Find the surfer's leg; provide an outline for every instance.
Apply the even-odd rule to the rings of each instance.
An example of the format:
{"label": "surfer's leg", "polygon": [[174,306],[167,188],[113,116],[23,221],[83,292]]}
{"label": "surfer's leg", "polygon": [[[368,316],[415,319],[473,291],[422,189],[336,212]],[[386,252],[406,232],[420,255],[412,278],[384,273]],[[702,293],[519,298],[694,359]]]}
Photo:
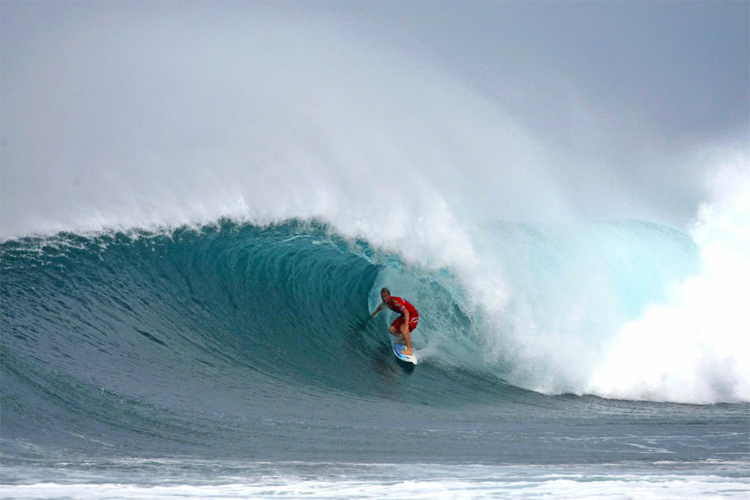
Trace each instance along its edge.
{"label": "surfer's leg", "polygon": [[402,336],[401,332],[397,330],[393,327],[391,326],[389,329],[389,333],[394,336],[396,337],[396,342],[399,343],[403,343],[403,341],[404,337]]}
{"label": "surfer's leg", "polygon": [[389,329],[389,333],[397,337],[401,337],[401,330],[402,330],[401,326],[403,323],[403,317],[399,317],[392,323]]}
{"label": "surfer's leg", "polygon": [[403,353],[407,355],[412,355],[413,353],[411,345],[410,334],[416,327],[418,323],[418,315],[411,318],[408,326],[402,323],[401,330],[403,337],[405,340],[407,349]]}
{"label": "surfer's leg", "polygon": [[408,332],[408,328],[406,328],[402,330],[403,339],[404,338],[406,342],[406,350],[401,352],[404,354],[407,355],[412,355],[413,353],[411,345],[410,336]]}

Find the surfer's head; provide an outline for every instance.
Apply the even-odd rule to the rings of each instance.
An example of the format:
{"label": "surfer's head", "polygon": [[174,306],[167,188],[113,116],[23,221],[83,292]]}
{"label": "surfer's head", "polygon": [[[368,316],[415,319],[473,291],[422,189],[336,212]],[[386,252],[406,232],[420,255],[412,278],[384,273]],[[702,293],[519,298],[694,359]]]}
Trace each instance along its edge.
{"label": "surfer's head", "polygon": [[384,287],[384,288],[381,289],[381,297],[384,302],[386,302],[391,298],[391,294],[389,289]]}

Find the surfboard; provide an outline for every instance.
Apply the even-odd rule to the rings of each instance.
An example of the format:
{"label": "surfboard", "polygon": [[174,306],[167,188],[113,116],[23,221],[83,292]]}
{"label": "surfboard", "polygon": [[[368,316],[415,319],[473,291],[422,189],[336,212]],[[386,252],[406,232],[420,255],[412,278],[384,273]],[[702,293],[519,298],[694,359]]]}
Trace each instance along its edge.
{"label": "surfboard", "polygon": [[392,344],[394,353],[397,358],[402,361],[408,363],[415,365],[417,364],[417,359],[414,354],[410,355],[405,355],[402,351],[406,350],[406,345],[402,344],[395,340]]}

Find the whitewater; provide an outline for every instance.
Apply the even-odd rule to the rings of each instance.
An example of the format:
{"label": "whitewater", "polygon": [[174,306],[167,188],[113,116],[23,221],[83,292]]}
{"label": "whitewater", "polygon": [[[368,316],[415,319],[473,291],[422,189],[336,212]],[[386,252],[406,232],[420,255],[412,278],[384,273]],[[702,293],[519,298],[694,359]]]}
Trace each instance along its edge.
{"label": "whitewater", "polygon": [[[749,490],[750,326],[746,304],[750,291],[750,161],[744,139],[701,145],[666,161],[702,164],[708,194],[690,221],[678,225],[584,158],[534,134],[501,107],[435,68],[418,64],[392,47],[374,48],[329,34],[328,24],[269,23],[267,17],[223,19],[223,29],[196,36],[195,27],[158,14],[128,27],[93,12],[59,43],[48,41],[29,60],[4,62],[17,77],[3,81],[3,144],[31,145],[32,136],[47,137],[46,147],[4,147],[0,223],[2,402],[0,498],[250,498],[279,494],[291,498],[483,498],[489,496],[536,498],[744,498]],[[370,319],[384,285],[419,308],[421,322],[412,337],[419,366],[408,373],[392,358],[387,331],[391,313]],[[578,168],[590,183],[572,186],[564,173]],[[49,76],[38,81],[37,66],[50,59]]]}

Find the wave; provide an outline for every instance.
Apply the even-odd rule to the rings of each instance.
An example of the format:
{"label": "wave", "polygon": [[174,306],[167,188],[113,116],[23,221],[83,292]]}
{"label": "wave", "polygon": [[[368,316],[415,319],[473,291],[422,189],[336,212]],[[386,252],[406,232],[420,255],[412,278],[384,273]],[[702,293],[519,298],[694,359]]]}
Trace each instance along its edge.
{"label": "wave", "polygon": [[[239,378],[253,377],[255,390],[268,393],[283,387],[311,394],[318,391],[364,398],[387,396],[383,381],[398,373],[389,352],[387,329],[390,312],[371,319],[382,285],[413,302],[420,311],[421,322],[412,339],[421,362],[415,385],[398,388],[399,397],[442,405],[464,400],[499,404],[517,388],[548,394],[595,394],[618,397],[611,386],[591,384],[594,376],[601,377],[602,362],[636,364],[649,353],[647,346],[627,360],[606,358],[624,327],[670,299],[669,290],[698,271],[701,252],[690,237],[665,226],[635,221],[566,226],[488,223],[473,230],[475,259],[464,266],[436,267],[428,262],[421,265],[363,239],[343,237],[329,225],[309,220],[262,226],[225,220],[214,225],[154,232],[139,230],[88,235],[64,233],[51,237],[30,237],[2,242],[4,359],[13,379],[37,372],[41,380],[22,382],[40,387],[51,379],[81,381],[136,398],[167,400],[178,397],[200,404],[198,395]],[[625,398],[705,402],[706,395],[637,392],[635,383]],[[744,399],[743,393],[715,380],[710,402]],[[172,389],[187,379],[189,387],[176,396]]]}

